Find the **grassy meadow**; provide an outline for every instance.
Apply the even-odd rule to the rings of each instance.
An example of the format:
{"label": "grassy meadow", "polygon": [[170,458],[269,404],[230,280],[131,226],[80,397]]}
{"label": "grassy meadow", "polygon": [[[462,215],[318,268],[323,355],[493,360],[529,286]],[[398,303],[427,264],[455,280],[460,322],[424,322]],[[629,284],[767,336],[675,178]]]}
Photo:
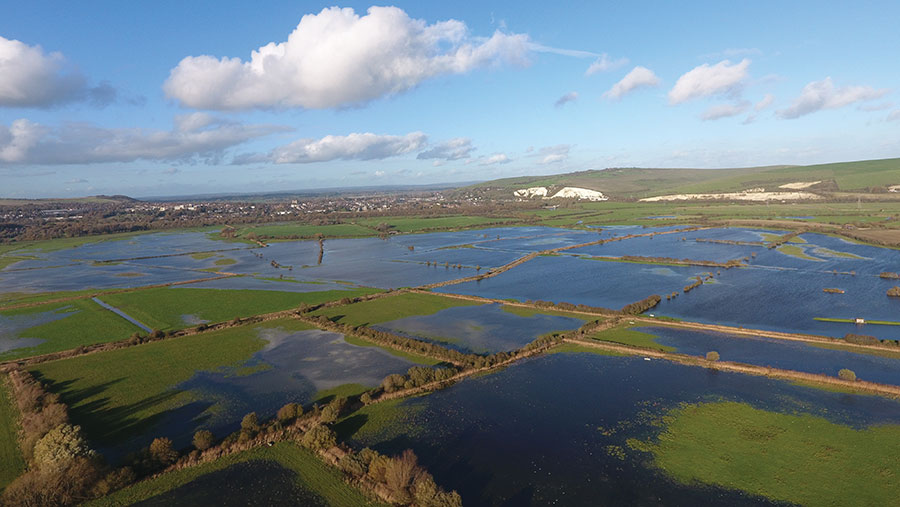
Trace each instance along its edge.
{"label": "grassy meadow", "polygon": [[830,506],[863,505],[894,505],[900,496],[900,448],[896,444],[900,438],[900,426],[894,425],[856,429],[807,414],[784,414],[757,409],[743,403],[716,402],[687,405],[674,410],[664,418],[665,428],[656,440],[647,442],[629,441],[632,448],[651,453],[653,465],[683,484],[707,484],[741,490],[775,500],[803,505]]}
{"label": "grassy meadow", "polygon": [[315,311],[312,315],[324,315],[333,321],[354,326],[362,326],[391,321],[411,316],[430,315],[442,310],[454,307],[473,306],[479,303],[430,294],[412,293],[401,294],[357,303],[350,305],[324,309]]}
{"label": "grassy meadow", "polygon": [[654,335],[626,327],[615,327],[617,328],[608,329],[592,335],[590,337],[597,340],[611,342],[626,345],[646,348],[668,352],[673,352],[677,350],[673,347],[658,344]]}
{"label": "grassy meadow", "polygon": [[182,406],[190,401],[190,394],[173,390],[173,386],[192,377],[196,371],[239,366],[265,345],[265,341],[258,336],[258,330],[263,328],[310,329],[307,325],[294,319],[280,319],[253,326],[243,326],[120,349],[38,364],[30,369],[43,381],[50,384],[51,391],[59,393],[64,403],[69,405],[73,421],[83,427],[91,439],[107,444],[113,444],[139,432],[164,415],[166,411]]}
{"label": "grassy meadow", "polygon": [[140,329],[116,314],[103,308],[90,299],[78,299],[62,303],[53,303],[18,309],[0,311],[2,317],[25,317],[46,312],[52,312],[56,314],[67,314],[63,318],[37,325],[19,332],[18,337],[43,339],[47,341],[35,346],[11,350],[0,354],[0,361],[72,349],[79,346],[121,340],[126,338]]}
{"label": "grassy meadow", "polygon": [[328,466],[309,451],[291,442],[280,442],[271,447],[261,447],[224,457],[215,461],[196,466],[175,471],[132,485],[109,496],[86,504],[93,507],[131,505],[165,493],[191,482],[205,475],[228,467],[235,464],[252,460],[269,460],[274,461],[297,473],[298,484],[313,491],[325,500],[329,505],[342,506],[360,506],[381,505],[368,499],[357,489],[344,482],[342,475],[338,470]]}
{"label": "grassy meadow", "polygon": [[211,322],[227,321],[239,317],[244,317],[292,309],[303,303],[315,304],[381,292],[377,289],[358,288],[312,292],[286,292],[263,290],[237,290],[163,287],[102,296],[103,301],[121,310],[151,328],[165,331],[185,328],[192,326],[181,316],[188,315]]}

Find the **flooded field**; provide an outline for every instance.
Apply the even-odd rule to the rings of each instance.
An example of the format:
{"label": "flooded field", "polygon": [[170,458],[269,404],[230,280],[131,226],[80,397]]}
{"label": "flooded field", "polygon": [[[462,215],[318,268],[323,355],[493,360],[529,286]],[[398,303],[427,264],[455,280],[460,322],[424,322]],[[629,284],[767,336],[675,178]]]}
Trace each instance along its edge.
{"label": "flooded field", "polygon": [[871,425],[900,423],[900,403],[876,397],[848,395],[789,385],[783,382],[678,365],[667,362],[586,354],[560,353],[522,362],[494,374],[467,380],[445,390],[404,401],[388,409],[365,411],[343,423],[357,445],[391,452],[411,446],[442,486],[457,489],[469,505],[744,505],[767,504],[768,500],[738,491],[702,485],[685,485],[675,482],[649,464],[650,456],[628,445],[634,439],[651,439],[661,431],[660,416],[679,404],[728,400],[775,412],[811,414],[858,428]]}
{"label": "flooded field", "polygon": [[537,313],[529,316],[521,316],[499,304],[484,305],[449,308],[430,315],[408,317],[378,324],[374,328],[393,332],[438,343],[457,350],[482,354],[503,351],[510,351],[524,346],[542,335],[555,331],[565,331],[579,328],[585,321],[577,318],[541,314]]}
{"label": "flooded field", "polygon": [[739,362],[826,375],[835,377],[840,369],[846,368],[855,372],[858,378],[874,382],[900,385],[900,350],[893,354],[886,352],[890,357],[820,347],[807,343],[757,337],[736,336],[721,333],[662,327],[633,327],[632,329],[653,335],[657,344],[674,348],[679,353],[701,356],[710,351],[718,351],[722,360]]}

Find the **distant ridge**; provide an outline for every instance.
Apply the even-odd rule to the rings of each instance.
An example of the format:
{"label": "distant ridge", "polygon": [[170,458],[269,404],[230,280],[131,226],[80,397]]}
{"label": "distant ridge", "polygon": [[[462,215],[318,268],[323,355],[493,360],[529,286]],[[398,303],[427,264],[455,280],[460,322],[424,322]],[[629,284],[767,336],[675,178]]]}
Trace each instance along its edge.
{"label": "distant ridge", "polygon": [[725,169],[695,169],[613,168],[544,176],[528,176],[498,179],[461,188],[457,192],[482,194],[486,196],[511,198],[515,190],[542,186],[552,190],[568,186],[598,191],[616,199],[637,199],[672,194],[686,194],[724,192],[739,192],[749,189],[764,189],[768,191],[781,191],[792,188],[779,186],[814,183],[805,188],[814,191],[833,193],[862,192],[873,193],[888,192],[891,186],[900,185],[900,158],[885,159],[798,166],[783,165]]}

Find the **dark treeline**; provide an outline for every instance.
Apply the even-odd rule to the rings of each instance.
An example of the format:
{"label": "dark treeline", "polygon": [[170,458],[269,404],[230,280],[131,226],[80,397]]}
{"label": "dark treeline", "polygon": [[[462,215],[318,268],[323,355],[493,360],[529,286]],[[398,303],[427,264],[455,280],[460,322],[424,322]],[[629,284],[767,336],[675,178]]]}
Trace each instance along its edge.
{"label": "dark treeline", "polygon": [[866,345],[882,345],[900,347],[900,340],[882,339],[869,335],[856,334],[852,333],[849,333],[844,336],[844,341],[855,344]]}
{"label": "dark treeline", "polygon": [[67,406],[60,401],[59,395],[47,391],[45,387],[28,372],[20,369],[12,369],[9,373],[12,394],[21,417],[20,447],[27,463],[27,471],[14,480],[3,492],[1,504],[12,506],[74,505],[105,494],[131,483],[135,477],[130,469],[114,469],[106,465],[100,455],[89,446],[79,427],[70,423]]}
{"label": "dark treeline", "polygon": [[640,301],[628,304],[621,309],[621,314],[638,315],[658,305],[661,300],[660,296],[654,294]]}

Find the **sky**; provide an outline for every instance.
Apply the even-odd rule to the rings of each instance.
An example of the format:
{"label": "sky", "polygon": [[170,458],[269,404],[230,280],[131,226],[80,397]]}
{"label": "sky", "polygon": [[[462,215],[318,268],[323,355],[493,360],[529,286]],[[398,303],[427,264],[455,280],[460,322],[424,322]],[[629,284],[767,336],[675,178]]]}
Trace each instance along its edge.
{"label": "sky", "polygon": [[712,168],[815,163],[900,157],[900,2],[744,2],[723,8],[722,2],[669,2],[421,1],[379,5],[360,3],[197,1],[5,2],[0,19],[0,196],[28,198],[123,194],[135,197],[285,191],[337,187],[435,184],[618,167],[671,167]]}

